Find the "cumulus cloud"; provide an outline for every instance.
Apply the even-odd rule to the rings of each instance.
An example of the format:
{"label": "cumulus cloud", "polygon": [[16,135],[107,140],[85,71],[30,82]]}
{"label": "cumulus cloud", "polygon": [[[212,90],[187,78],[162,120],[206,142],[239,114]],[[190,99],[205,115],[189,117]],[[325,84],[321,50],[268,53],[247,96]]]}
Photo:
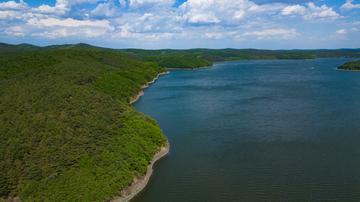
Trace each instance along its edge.
{"label": "cumulus cloud", "polygon": [[230,25],[238,24],[248,18],[263,16],[270,16],[278,14],[285,16],[302,16],[305,20],[320,19],[336,19],[341,16],[329,6],[325,5],[318,6],[311,2],[304,5],[295,4],[295,5],[280,3],[256,4],[255,2],[248,0],[224,0],[220,1],[212,0],[189,0],[182,4],[180,8],[184,20],[190,23],[197,24],[216,24],[220,23]]}
{"label": "cumulus cloud", "polygon": [[117,13],[118,15],[118,10],[116,8],[115,4],[113,0],[111,0],[108,2],[98,4],[96,8],[95,9],[91,11],[91,13],[93,16],[102,17],[114,17]]}
{"label": "cumulus cloud", "polygon": [[243,19],[246,15],[247,11],[250,7],[256,4],[252,2],[247,0],[224,0],[220,1],[212,0],[189,0],[180,6],[181,16],[184,20],[190,23],[206,24],[219,23],[221,22],[230,24]]}
{"label": "cumulus cloud", "polygon": [[298,5],[289,5],[291,6],[286,6],[286,7],[282,9],[281,13],[283,13],[281,14],[285,16],[298,15],[305,15],[307,11],[307,10],[304,6]]}
{"label": "cumulus cloud", "polygon": [[[13,37],[44,37],[52,39],[70,37],[82,39],[87,38],[101,37],[108,40],[129,39],[133,41],[180,40],[196,40],[200,39],[209,40],[224,39],[228,40],[279,39],[293,39],[300,36],[296,22],[307,23],[316,20],[334,20],[342,17],[329,5],[317,5],[313,3],[296,4],[288,3],[257,3],[253,0],[188,0],[180,5],[176,5],[174,0],[56,0],[54,5],[44,4],[33,8],[21,0],[17,1],[11,0],[0,3],[0,33]],[[356,6],[353,2],[348,0],[344,9]],[[294,24],[288,24],[289,16]],[[350,31],[349,27],[343,26]]]}
{"label": "cumulus cloud", "polygon": [[131,9],[144,9],[161,8],[169,8],[175,4],[175,0],[130,0],[126,1],[124,0],[120,0],[120,4],[123,6],[127,6],[126,5]]}
{"label": "cumulus cloud", "polygon": [[0,10],[0,20],[7,20],[20,19],[21,17],[21,13],[20,13],[16,11],[9,10],[3,11]]}
{"label": "cumulus cloud", "polygon": [[205,33],[205,37],[209,39],[221,39],[225,37],[225,33],[221,32],[207,32],[209,33]]}
{"label": "cumulus cloud", "polygon": [[22,0],[20,2],[10,1],[0,3],[0,9],[4,10],[5,9],[11,9],[18,10],[23,9],[27,7],[27,4]]}
{"label": "cumulus cloud", "polygon": [[273,29],[266,29],[257,31],[247,32],[243,35],[246,36],[254,36],[260,39],[281,38],[279,39],[291,39],[295,38],[300,34],[294,29],[275,28],[271,28]]}
{"label": "cumulus cloud", "polygon": [[349,10],[356,9],[360,9],[360,4],[355,4],[354,5],[353,0],[347,0],[346,3],[344,3],[341,7],[342,10]]}
{"label": "cumulus cloud", "polygon": [[113,27],[111,26],[109,21],[105,20],[78,20],[70,18],[63,19],[51,18],[47,18],[45,19],[30,19],[26,25],[28,28],[33,30],[32,35],[35,36],[39,36],[49,38],[60,38],[77,36],[80,37],[97,37],[105,34],[113,30]]}
{"label": "cumulus cloud", "polygon": [[304,17],[308,19],[321,18],[339,18],[340,16],[339,14],[330,7],[326,6],[328,5],[323,5],[319,7],[314,4],[315,3],[308,3],[309,14]]}
{"label": "cumulus cloud", "polygon": [[317,6],[313,3],[311,2],[306,5],[307,6],[299,5],[294,5],[286,6],[286,7],[282,9],[281,14],[285,16],[294,16],[298,15],[303,17],[303,18],[307,20],[320,19],[336,19],[340,17],[340,15],[330,7],[326,6],[328,5]]}
{"label": "cumulus cloud", "polygon": [[336,34],[343,35],[345,35],[349,32],[345,29],[340,29],[336,31]]}
{"label": "cumulus cloud", "polygon": [[64,15],[68,12],[71,11],[72,7],[83,4],[93,4],[98,2],[100,0],[56,0],[56,2],[54,6],[50,6],[46,4],[40,5],[39,7],[35,8],[34,9],[35,12],[46,13],[51,14]]}
{"label": "cumulus cloud", "polygon": [[26,23],[29,25],[40,27],[51,27],[55,26],[68,27],[83,27],[81,26],[97,27],[107,29],[111,27],[109,21],[105,20],[77,20],[69,18],[65,19],[49,18],[45,18],[47,19],[31,19]]}
{"label": "cumulus cloud", "polygon": [[25,36],[25,31],[23,27],[19,26],[12,26],[10,27],[5,29],[5,33],[8,35],[19,37],[21,37]]}

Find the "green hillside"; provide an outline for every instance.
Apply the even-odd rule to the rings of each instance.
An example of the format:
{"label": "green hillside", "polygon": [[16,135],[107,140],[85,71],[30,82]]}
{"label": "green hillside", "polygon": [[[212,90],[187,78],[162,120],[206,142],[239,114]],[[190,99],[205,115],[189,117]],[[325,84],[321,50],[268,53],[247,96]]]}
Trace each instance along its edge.
{"label": "green hillside", "polygon": [[340,66],[339,69],[344,70],[359,71],[360,71],[360,60],[355,61],[347,62]]}
{"label": "green hillside", "polygon": [[25,52],[30,51],[41,50],[42,48],[40,47],[28,44],[24,44],[12,45],[4,43],[0,43],[0,53],[18,52]]}
{"label": "green hillside", "polygon": [[[189,57],[198,60],[205,60],[211,63],[216,62],[236,60],[255,60],[262,59],[260,60],[285,59],[312,59],[316,58],[337,57],[349,57],[360,58],[360,49],[349,49],[327,50],[269,50],[247,49],[201,49],[179,50],[172,50],[168,49],[162,50],[150,50],[130,49],[120,50],[122,51],[134,55],[145,61],[159,61],[166,66],[166,63],[162,62],[163,58],[167,58],[176,57],[174,58]],[[181,67],[180,63],[175,60],[171,60],[171,67],[177,66]]]}
{"label": "green hillside", "polygon": [[167,142],[155,120],[135,111],[133,107],[128,104],[129,98],[138,92],[143,84],[150,80],[163,69],[153,63],[145,63],[132,59],[126,55],[118,52],[83,48],[79,49],[75,47],[66,49],[1,54],[0,59],[0,170],[0,197],[5,198],[19,196],[22,201],[103,201],[119,194],[119,191],[130,184],[135,176],[143,175],[146,171],[147,166],[158,149]]}

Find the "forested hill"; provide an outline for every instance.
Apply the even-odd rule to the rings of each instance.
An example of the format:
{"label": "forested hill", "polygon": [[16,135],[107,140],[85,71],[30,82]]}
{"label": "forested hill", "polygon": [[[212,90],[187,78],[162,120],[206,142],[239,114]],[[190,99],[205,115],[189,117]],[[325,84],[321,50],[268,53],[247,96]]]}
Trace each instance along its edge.
{"label": "forested hill", "polygon": [[130,57],[147,62],[154,62],[163,67],[172,68],[193,68],[207,66],[211,65],[214,62],[237,60],[262,59],[309,59],[335,57],[347,57],[360,58],[360,49],[339,49],[329,50],[325,49],[313,50],[270,50],[248,49],[200,49],[178,50],[171,49],[155,50],[131,49],[110,49],[97,47],[81,43],[79,44],[74,44],[56,45],[41,47],[25,44],[16,45],[0,44],[0,53],[12,51],[21,51],[23,52],[35,50],[40,50],[44,51],[76,48],[81,49],[104,50],[109,50],[116,51],[128,54]]}
{"label": "forested hill", "polygon": [[166,139],[155,121],[149,117],[137,112],[129,103],[130,97],[138,93],[142,85],[151,80],[164,69],[153,63],[145,63],[132,58],[123,53],[102,49],[69,47],[65,49],[53,48],[48,50],[34,51],[26,50],[3,52],[0,56],[0,200],[8,198],[19,197],[23,201],[106,201],[119,194],[121,190],[129,185],[134,177],[144,175],[149,162],[160,147],[166,143]]}

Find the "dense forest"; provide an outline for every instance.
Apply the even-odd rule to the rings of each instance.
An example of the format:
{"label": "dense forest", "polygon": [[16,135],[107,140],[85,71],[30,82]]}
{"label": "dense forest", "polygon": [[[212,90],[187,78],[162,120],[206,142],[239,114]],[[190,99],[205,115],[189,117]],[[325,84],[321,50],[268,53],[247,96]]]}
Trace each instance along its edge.
{"label": "dense forest", "polygon": [[360,60],[355,61],[347,62],[340,66],[339,69],[344,70],[359,71],[360,71]]}
{"label": "dense forest", "polygon": [[135,176],[144,175],[147,167],[153,156],[166,141],[162,131],[154,120],[138,112],[129,103],[129,98],[137,93],[142,85],[164,70],[155,63],[145,63],[131,58],[125,54],[108,50],[99,50],[74,47],[67,49],[2,53],[0,57],[0,173],[0,198],[4,199],[19,196],[22,201],[103,201],[119,194],[120,190],[128,186]]}
{"label": "dense forest", "polygon": [[134,177],[144,175],[149,162],[160,147],[166,144],[166,139],[158,125],[153,119],[138,112],[129,104],[129,100],[140,90],[142,86],[167,68],[192,68],[209,66],[214,62],[244,59],[309,59],[319,57],[360,57],[360,49],[336,50],[304,50],[276,51],[245,49],[241,50],[231,49],[214,50],[206,49],[178,50],[155,50],[123,49],[123,50],[100,48],[85,44],[58,45],[42,47],[26,44],[14,45],[0,44],[0,195],[0,200],[19,196],[24,201],[105,201],[119,194],[122,189],[130,185]]}

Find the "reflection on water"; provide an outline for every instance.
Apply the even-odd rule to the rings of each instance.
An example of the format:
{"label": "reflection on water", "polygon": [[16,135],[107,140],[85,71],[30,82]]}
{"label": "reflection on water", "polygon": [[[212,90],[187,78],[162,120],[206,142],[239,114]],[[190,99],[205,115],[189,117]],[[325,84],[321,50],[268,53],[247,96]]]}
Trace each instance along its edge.
{"label": "reflection on water", "polygon": [[170,141],[172,146],[170,155],[159,163],[148,187],[135,201],[164,201],[168,202],[183,201],[360,201],[360,73],[335,71],[335,67],[350,59],[334,59],[229,62],[216,64],[213,68],[190,71],[174,71],[163,77],[159,81],[146,91],[145,96],[134,106],[139,110],[155,118],[159,123]]}

